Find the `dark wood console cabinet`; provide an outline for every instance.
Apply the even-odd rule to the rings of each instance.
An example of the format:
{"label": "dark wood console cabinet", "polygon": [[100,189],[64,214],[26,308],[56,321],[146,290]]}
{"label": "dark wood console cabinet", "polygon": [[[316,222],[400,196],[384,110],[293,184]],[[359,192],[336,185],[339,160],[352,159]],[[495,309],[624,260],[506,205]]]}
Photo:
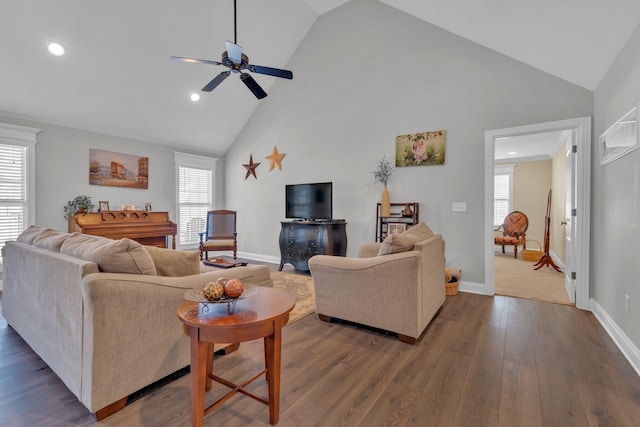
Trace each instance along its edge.
{"label": "dark wood console cabinet", "polygon": [[347,245],[346,222],[342,220],[335,220],[331,221],[281,221],[281,231],[279,241],[281,256],[279,271],[281,271],[285,263],[292,264],[296,270],[309,271],[308,260],[315,255],[325,255],[346,256]]}

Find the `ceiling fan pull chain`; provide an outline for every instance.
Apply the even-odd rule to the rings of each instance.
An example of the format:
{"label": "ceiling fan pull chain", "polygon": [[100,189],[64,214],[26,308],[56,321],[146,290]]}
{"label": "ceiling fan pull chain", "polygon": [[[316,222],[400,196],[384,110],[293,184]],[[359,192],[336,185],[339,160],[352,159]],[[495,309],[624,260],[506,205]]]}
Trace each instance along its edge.
{"label": "ceiling fan pull chain", "polygon": [[234,44],[238,45],[237,44],[237,21],[236,4],[236,0],[234,0]]}

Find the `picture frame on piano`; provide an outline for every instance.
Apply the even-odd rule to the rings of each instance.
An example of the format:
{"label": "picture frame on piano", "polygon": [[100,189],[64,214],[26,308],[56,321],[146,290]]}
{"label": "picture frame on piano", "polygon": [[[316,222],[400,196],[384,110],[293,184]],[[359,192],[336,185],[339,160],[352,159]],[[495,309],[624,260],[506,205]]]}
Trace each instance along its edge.
{"label": "picture frame on piano", "polygon": [[110,210],[108,201],[99,201],[99,212],[108,211]]}

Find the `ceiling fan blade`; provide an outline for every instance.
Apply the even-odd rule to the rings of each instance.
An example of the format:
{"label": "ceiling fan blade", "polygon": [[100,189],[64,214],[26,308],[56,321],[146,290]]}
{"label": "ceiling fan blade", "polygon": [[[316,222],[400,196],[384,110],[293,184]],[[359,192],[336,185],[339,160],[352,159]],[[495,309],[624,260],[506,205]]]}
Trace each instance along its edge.
{"label": "ceiling fan blade", "polygon": [[282,78],[291,79],[293,78],[293,73],[288,70],[280,69],[256,65],[249,65],[248,68],[251,71],[256,73],[274,76]]}
{"label": "ceiling fan blade", "polygon": [[240,78],[243,82],[252,92],[258,99],[262,99],[268,95],[259,85],[249,74],[245,73],[241,73]]}
{"label": "ceiling fan blade", "polygon": [[205,86],[201,89],[201,91],[206,92],[210,92],[229,76],[231,72],[229,71],[224,71],[219,74],[213,79]]}
{"label": "ceiling fan blade", "polygon": [[217,61],[208,60],[185,57],[183,57],[171,56],[170,60],[175,60],[184,62],[195,63],[201,63],[215,65],[222,65],[222,63]]}
{"label": "ceiling fan blade", "polygon": [[242,61],[242,50],[241,46],[238,45],[229,41],[226,41],[226,46],[228,57],[230,60],[236,64],[240,64]]}

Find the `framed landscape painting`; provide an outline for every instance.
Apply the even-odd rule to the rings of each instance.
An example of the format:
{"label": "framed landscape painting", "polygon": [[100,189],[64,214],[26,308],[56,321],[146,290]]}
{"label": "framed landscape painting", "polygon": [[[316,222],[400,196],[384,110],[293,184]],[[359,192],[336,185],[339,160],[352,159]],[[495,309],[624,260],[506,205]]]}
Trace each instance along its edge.
{"label": "framed landscape painting", "polygon": [[148,189],[149,158],[135,155],[112,152],[96,149],[90,149],[89,185],[96,185],[120,187],[144,189]]}
{"label": "framed landscape painting", "polygon": [[396,136],[396,167],[411,166],[440,165],[445,164],[445,154],[446,132],[445,130],[434,131],[404,135]]}

